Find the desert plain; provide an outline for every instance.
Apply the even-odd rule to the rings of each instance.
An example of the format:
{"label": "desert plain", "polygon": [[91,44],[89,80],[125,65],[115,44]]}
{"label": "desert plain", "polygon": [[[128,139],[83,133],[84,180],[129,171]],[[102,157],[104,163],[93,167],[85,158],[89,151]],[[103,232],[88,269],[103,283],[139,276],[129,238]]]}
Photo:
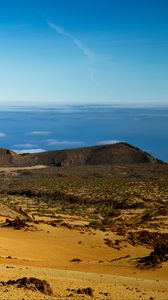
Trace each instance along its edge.
{"label": "desert plain", "polygon": [[[53,167],[44,165],[28,167],[0,167],[0,264],[0,299],[139,299],[168,299],[168,175],[168,168],[166,164],[151,164],[142,164],[126,165],[73,166]],[[39,279],[40,283],[32,280]]]}

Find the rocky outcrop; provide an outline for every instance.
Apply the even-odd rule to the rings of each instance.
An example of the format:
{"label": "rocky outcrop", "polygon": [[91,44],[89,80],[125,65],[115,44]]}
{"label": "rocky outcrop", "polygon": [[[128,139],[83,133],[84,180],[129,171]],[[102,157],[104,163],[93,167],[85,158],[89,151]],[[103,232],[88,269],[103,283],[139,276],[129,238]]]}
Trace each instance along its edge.
{"label": "rocky outcrop", "polygon": [[125,143],[116,143],[118,144],[109,145],[88,147],[73,149],[54,151],[45,152],[36,154],[25,155],[24,158],[30,161],[30,163],[47,165],[62,166],[87,165],[104,165],[109,164],[107,165],[114,164],[134,164],[151,163],[153,164],[158,163],[162,163],[153,157],[149,154],[137,148]]}
{"label": "rocky outcrop", "polygon": [[9,166],[13,164],[15,160],[17,160],[18,155],[14,152],[7,149],[0,148],[0,166]]}
{"label": "rocky outcrop", "polygon": [[17,154],[12,151],[4,149],[0,149],[0,166],[27,166],[40,165],[55,166],[59,167],[61,166],[65,167],[69,166],[86,165],[109,165],[116,164],[114,165],[135,164],[140,164],[147,163],[154,164],[162,162],[153,157],[149,154],[135,147],[125,143],[117,143],[117,144],[98,146],[78,148],[76,149],[70,149],[53,151],[49,151],[41,153],[31,154]]}

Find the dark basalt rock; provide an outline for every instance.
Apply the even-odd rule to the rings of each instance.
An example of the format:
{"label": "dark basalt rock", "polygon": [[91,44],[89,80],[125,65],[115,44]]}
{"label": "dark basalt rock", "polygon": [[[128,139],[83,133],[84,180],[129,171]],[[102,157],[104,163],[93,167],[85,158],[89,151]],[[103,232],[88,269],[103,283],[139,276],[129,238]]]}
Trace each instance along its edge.
{"label": "dark basalt rock", "polygon": [[164,245],[160,244],[162,245],[157,245],[154,247],[154,251],[153,251],[148,255],[150,256],[144,257],[139,259],[139,262],[137,266],[139,268],[145,269],[143,268],[149,268],[160,267],[161,265],[161,263],[168,261],[168,245]]}
{"label": "dark basalt rock", "polygon": [[26,227],[30,227],[26,224],[26,221],[24,220],[22,220],[18,217],[17,217],[13,220],[11,220],[7,218],[6,219],[5,223],[0,226],[3,227],[9,227],[13,228],[17,230],[19,230]]}
{"label": "dark basalt rock", "polygon": [[27,278],[28,277],[25,277],[14,280],[10,280],[6,282],[0,282],[3,286],[14,285],[16,285],[17,288],[23,288],[34,291],[38,291],[37,290],[45,295],[52,295],[53,293],[53,292],[50,286],[46,280],[41,280],[33,277]]}

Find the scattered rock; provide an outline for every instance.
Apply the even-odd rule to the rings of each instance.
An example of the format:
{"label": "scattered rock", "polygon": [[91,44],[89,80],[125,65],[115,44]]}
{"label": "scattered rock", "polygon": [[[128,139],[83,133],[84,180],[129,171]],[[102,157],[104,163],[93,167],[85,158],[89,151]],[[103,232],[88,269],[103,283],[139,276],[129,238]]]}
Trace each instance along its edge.
{"label": "scattered rock", "polygon": [[68,223],[64,222],[60,224],[62,227],[65,227],[69,229],[73,229],[74,227],[74,226]]}
{"label": "scattered rock", "polygon": [[35,219],[33,215],[29,213],[21,207],[18,208],[19,213],[20,213],[25,217],[27,221],[31,221],[29,222],[35,221]]}
{"label": "scattered rock", "polygon": [[161,206],[157,211],[157,215],[160,216],[168,216],[168,206]]}
{"label": "scattered rock", "polygon": [[109,238],[105,238],[104,240],[106,245],[108,245],[108,246],[118,250],[122,249],[121,248],[120,243],[123,241],[119,240],[115,240],[115,242],[114,242],[110,239]]}
{"label": "scattered rock", "polygon": [[10,280],[6,282],[0,282],[3,286],[16,285],[17,288],[23,288],[34,291],[38,291],[37,290],[45,295],[52,295],[53,293],[53,292],[50,286],[47,282],[46,280],[41,280],[33,277],[27,278],[28,277],[24,277],[16,280]]}
{"label": "scattered rock", "polygon": [[[56,220],[48,221],[45,223],[54,227],[57,227],[59,224],[60,226],[60,224],[62,221],[62,219],[58,220]],[[61,226],[63,226],[62,224]]]}
{"label": "scattered rock", "polygon": [[78,263],[82,261],[82,260],[78,258],[73,258],[75,259],[70,260],[70,262],[77,262]]}
{"label": "scattered rock", "polygon": [[142,230],[144,231],[130,232],[129,233],[128,238],[128,242],[134,246],[138,244],[141,245],[147,245],[151,247],[155,247],[157,245],[167,245],[168,243],[168,233],[150,232],[146,230]]}
{"label": "scattered rock", "polygon": [[93,294],[94,290],[92,288],[88,287],[89,288],[84,288],[80,289],[80,288],[76,291],[78,295],[79,294],[83,294],[88,295],[92,297],[93,297]]}
{"label": "scattered rock", "polygon": [[5,223],[2,224],[1,227],[9,227],[13,228],[17,230],[19,230],[26,227],[30,227],[26,224],[26,221],[24,220],[22,220],[18,217],[17,217],[13,220],[11,220],[7,218],[6,219]]}
{"label": "scattered rock", "polygon": [[149,255],[149,256],[144,257],[139,259],[139,263],[138,263],[137,267],[142,269],[146,268],[150,268],[157,267],[161,266],[161,263],[168,261],[168,245],[156,245],[154,249]]}
{"label": "scattered rock", "polygon": [[109,296],[110,294],[107,292],[100,292],[98,293],[105,296]]}
{"label": "scattered rock", "polygon": [[128,255],[114,259],[110,260],[110,262],[113,262],[118,261],[124,259],[126,259],[132,257],[129,255]]}

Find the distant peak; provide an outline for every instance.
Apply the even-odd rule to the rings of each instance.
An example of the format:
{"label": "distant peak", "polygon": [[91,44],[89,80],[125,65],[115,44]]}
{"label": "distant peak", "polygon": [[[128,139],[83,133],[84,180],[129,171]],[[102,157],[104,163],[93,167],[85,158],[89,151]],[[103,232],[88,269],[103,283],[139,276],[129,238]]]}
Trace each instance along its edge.
{"label": "distant peak", "polygon": [[8,149],[2,148],[0,148],[0,156],[9,155],[17,155],[17,153]]}

